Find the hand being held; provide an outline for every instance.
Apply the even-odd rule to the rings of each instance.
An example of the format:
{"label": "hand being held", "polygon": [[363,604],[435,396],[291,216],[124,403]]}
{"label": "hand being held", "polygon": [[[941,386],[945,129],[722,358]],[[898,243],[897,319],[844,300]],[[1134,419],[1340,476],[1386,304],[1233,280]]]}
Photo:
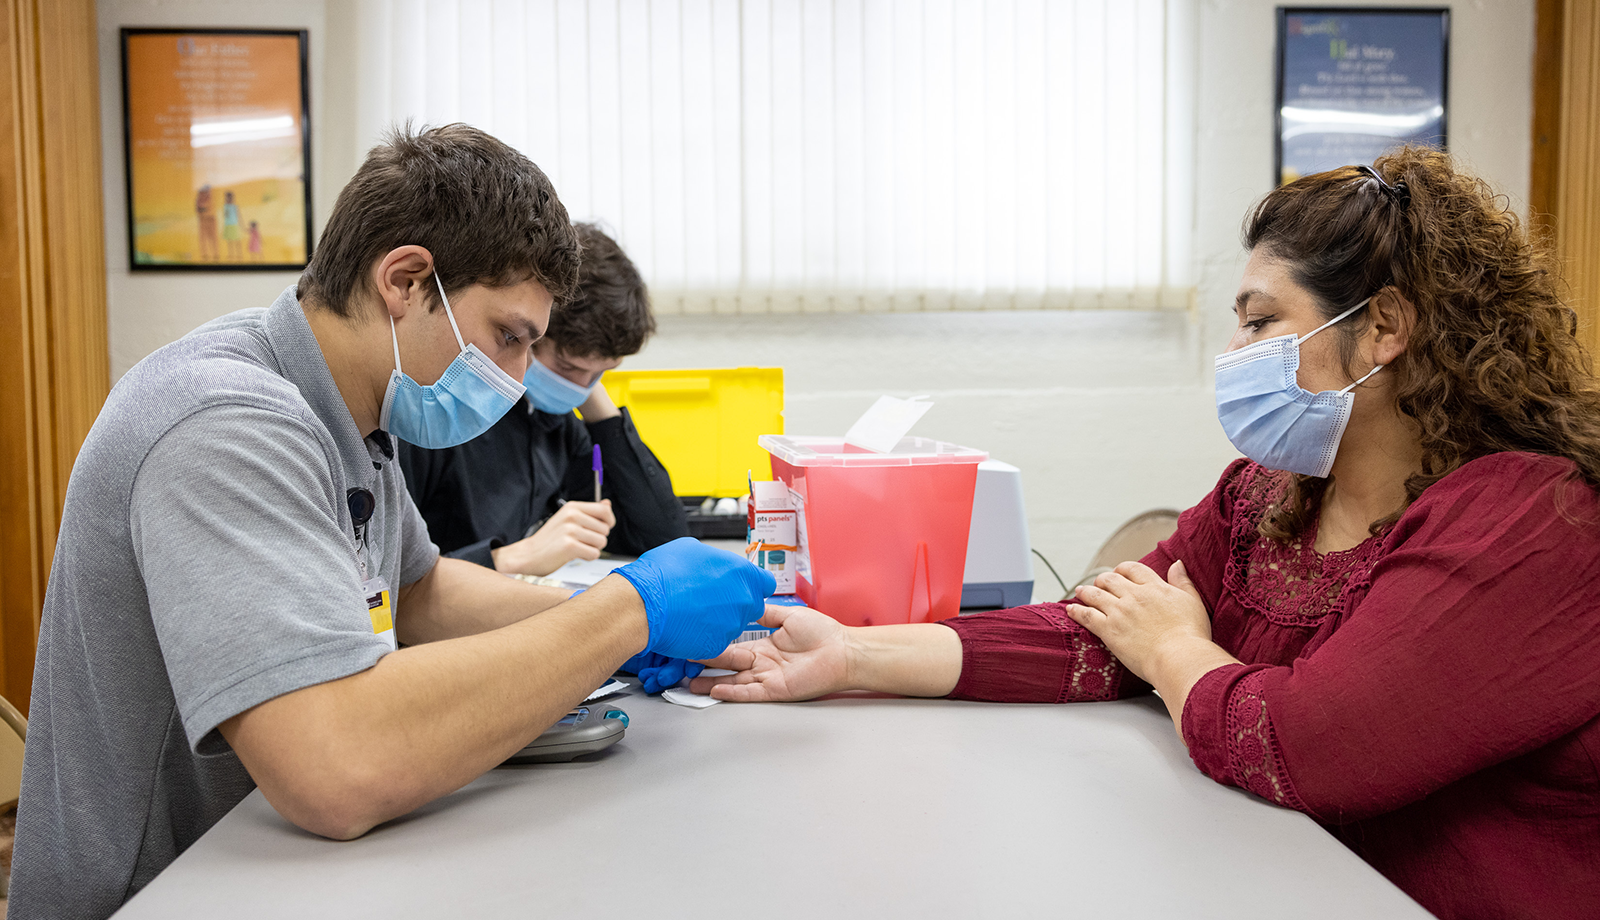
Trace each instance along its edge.
{"label": "hand being held", "polygon": [[575,559],[596,560],[606,545],[609,532],[617,523],[609,500],[598,502],[566,502],[532,535],[492,551],[495,568],[501,572],[531,575],[548,575],[567,562]]}
{"label": "hand being held", "polygon": [[777,630],[769,637],[729,647],[723,654],[705,662],[706,666],[736,670],[739,674],[696,678],[690,684],[691,691],[721,700],[737,702],[787,701],[811,699],[844,688],[848,683],[846,628],[834,619],[807,607],[767,606],[760,624]]}
{"label": "hand being held", "polygon": [[1153,674],[1162,657],[1178,646],[1197,641],[1211,643],[1211,625],[1207,610],[1180,560],[1172,564],[1165,581],[1152,569],[1138,562],[1125,562],[1096,578],[1093,584],[1077,588],[1075,602],[1066,608],[1069,616],[1096,635],[1125,666],[1142,679],[1154,683]]}
{"label": "hand being held", "polygon": [[776,588],[774,576],[733,553],[707,547],[685,536],[658,547],[615,571],[633,585],[645,606],[649,630],[647,650],[672,658],[703,659],[720,653],[762,612],[763,602]]}

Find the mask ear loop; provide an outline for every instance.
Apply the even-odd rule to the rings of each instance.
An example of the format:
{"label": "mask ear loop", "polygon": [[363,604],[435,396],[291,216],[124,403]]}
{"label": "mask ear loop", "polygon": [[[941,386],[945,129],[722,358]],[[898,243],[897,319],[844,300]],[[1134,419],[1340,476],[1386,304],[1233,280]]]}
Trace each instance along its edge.
{"label": "mask ear loop", "polygon": [[1325,323],[1309,333],[1297,339],[1296,345],[1303,343],[1311,337],[1329,327],[1341,321],[1367,305],[1370,301],[1372,297],[1368,297],[1356,305]]}
{"label": "mask ear loop", "polygon": [[[434,277],[440,293],[451,325],[461,351],[467,350],[452,314],[451,309],[438,275],[435,270]],[[395,370],[403,374],[397,336],[393,315],[389,314],[391,325],[391,336],[394,353]]]}
{"label": "mask ear loop", "polygon": [[433,274],[450,323],[459,347],[462,352],[466,351],[467,347],[460,333],[448,300],[437,271]]}
{"label": "mask ear loop", "polygon": [[1344,395],[1349,393],[1354,389],[1363,383],[1379,371],[1385,367],[1385,365],[1376,365],[1372,370],[1340,391],[1340,395]]}
{"label": "mask ear loop", "polygon": [[398,347],[397,333],[395,327],[393,316],[390,313],[389,317],[391,324],[391,336],[394,353],[395,371],[404,374],[401,369],[400,354]]}

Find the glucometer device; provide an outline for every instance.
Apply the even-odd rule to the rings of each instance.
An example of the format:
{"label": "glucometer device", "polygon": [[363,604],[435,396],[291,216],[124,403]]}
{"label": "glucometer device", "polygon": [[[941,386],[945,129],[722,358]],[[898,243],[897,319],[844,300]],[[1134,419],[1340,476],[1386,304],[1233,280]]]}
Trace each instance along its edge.
{"label": "glucometer device", "polygon": [[600,706],[581,706],[573,710],[522,749],[506,760],[505,764],[518,764],[566,762],[580,756],[600,751],[621,740],[628,724],[628,715],[616,707]]}

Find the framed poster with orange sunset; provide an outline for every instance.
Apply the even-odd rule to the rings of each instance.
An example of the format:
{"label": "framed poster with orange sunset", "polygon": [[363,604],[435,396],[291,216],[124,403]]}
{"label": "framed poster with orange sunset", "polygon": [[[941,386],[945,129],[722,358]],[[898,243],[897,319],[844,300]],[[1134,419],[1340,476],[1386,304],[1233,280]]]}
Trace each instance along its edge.
{"label": "framed poster with orange sunset", "polygon": [[121,30],[125,161],[128,198],[129,257],[131,270],[279,270],[304,268],[311,245],[307,76],[307,35],[306,31],[126,28]]}

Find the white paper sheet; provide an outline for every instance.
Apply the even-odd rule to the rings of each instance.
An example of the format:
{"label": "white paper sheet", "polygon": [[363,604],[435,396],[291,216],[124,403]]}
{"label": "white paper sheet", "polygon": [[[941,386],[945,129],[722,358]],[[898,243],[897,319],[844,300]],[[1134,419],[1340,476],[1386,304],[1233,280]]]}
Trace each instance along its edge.
{"label": "white paper sheet", "polygon": [[561,583],[584,587],[593,586],[615,569],[631,561],[626,559],[610,559],[602,558],[590,561],[582,560],[571,560],[551,573],[548,577]]}
{"label": "white paper sheet", "polygon": [[696,694],[683,687],[674,687],[663,691],[662,698],[674,704],[691,708],[701,709],[716,705],[722,701],[708,696]]}
{"label": "white paper sheet", "polygon": [[627,689],[629,685],[623,681],[615,679],[611,679],[584,698],[583,702],[590,702],[605,698]]}
{"label": "white paper sheet", "polygon": [[851,427],[844,438],[847,444],[880,453],[890,452],[933,404],[924,397],[914,397],[910,399],[900,399],[883,395]]}

